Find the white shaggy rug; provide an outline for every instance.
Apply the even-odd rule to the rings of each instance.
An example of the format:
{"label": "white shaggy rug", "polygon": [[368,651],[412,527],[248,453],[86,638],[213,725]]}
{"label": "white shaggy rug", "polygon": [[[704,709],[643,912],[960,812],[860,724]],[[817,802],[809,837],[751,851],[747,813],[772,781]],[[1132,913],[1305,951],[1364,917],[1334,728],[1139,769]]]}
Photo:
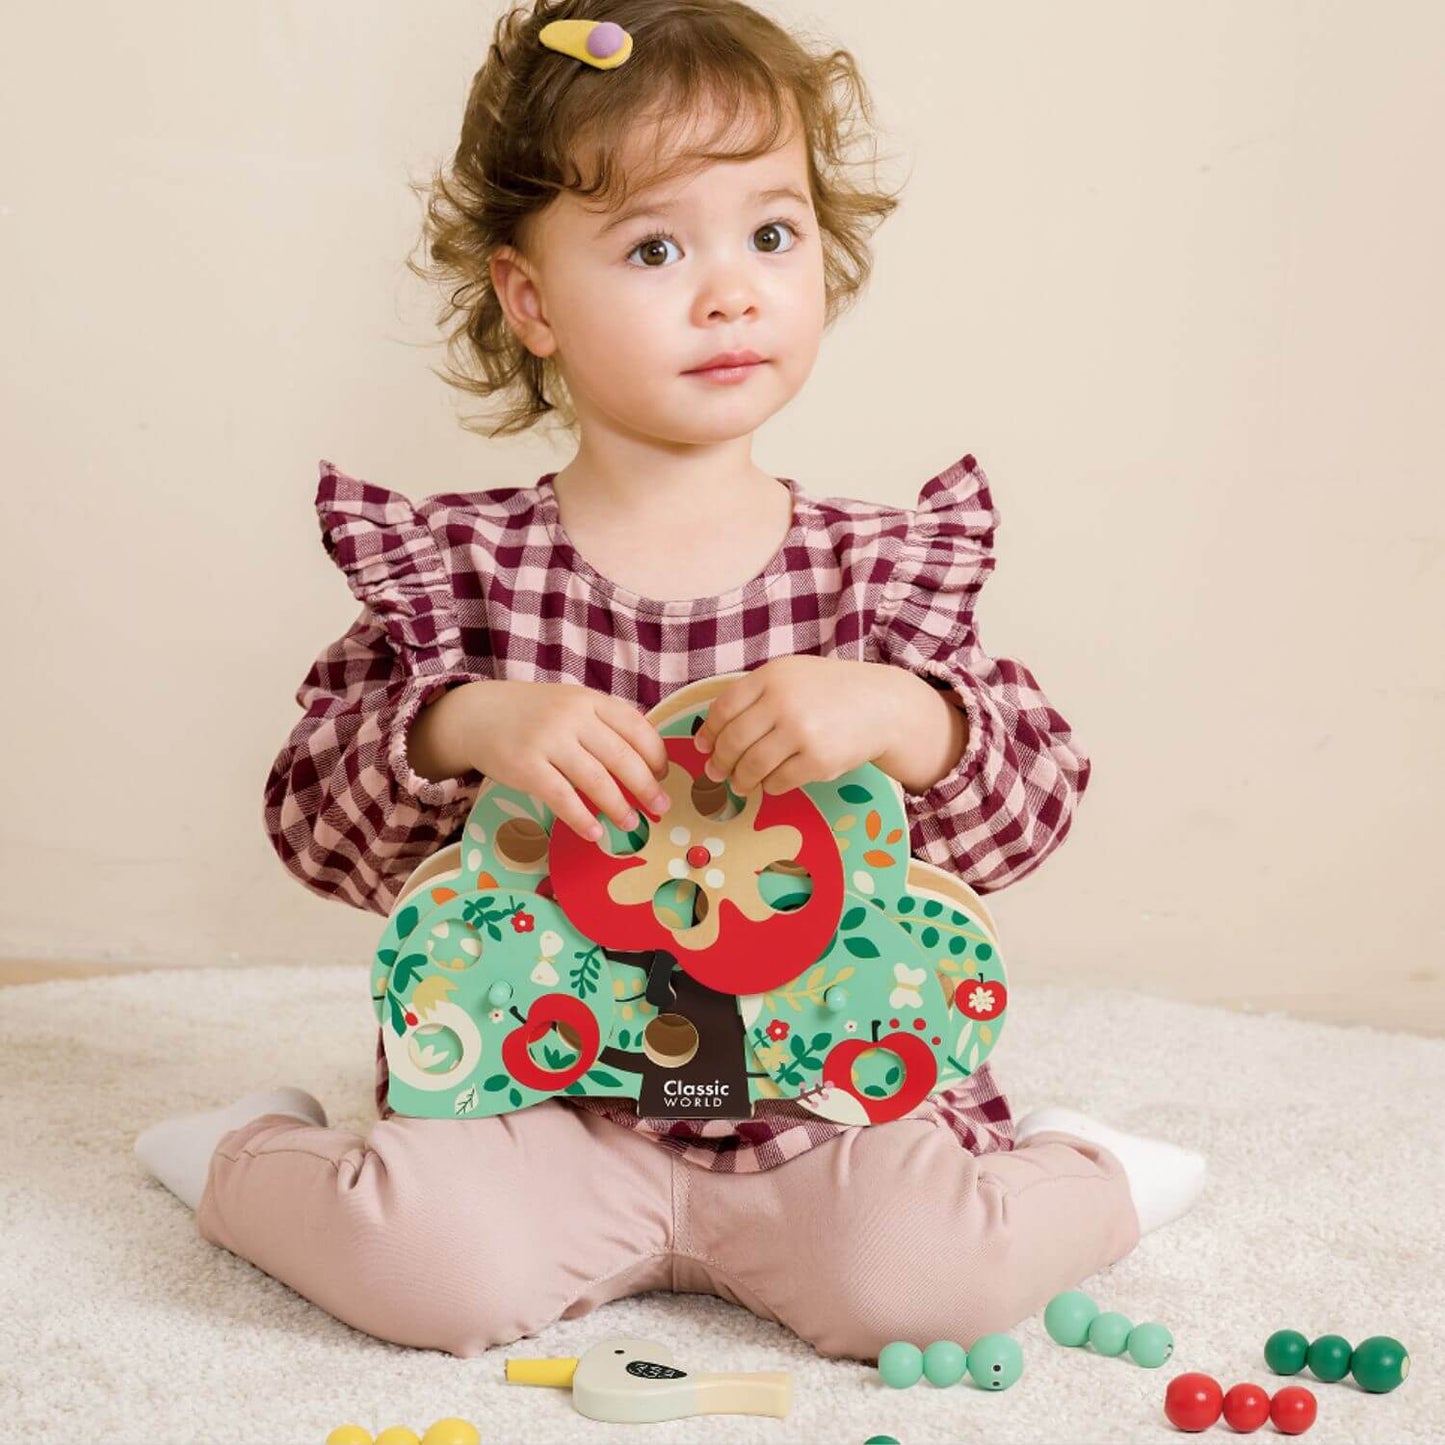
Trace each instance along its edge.
{"label": "white shaggy rug", "polygon": [[[716,1298],[658,1292],[623,1300],[472,1361],[385,1343],[350,1328],[246,1262],[198,1238],[190,1212],[142,1171],[130,1152],[136,1133],[163,1115],[215,1107],[256,1088],[286,1081],[317,1094],[337,1124],[369,1128],[374,1034],[365,966],[165,971],[10,988],[0,992],[0,1037],[7,1057],[0,1169],[0,1439],[54,1445],[322,1445],[330,1428],[352,1419],[371,1430],[462,1415],[490,1442],[857,1442],[883,1431],[910,1445],[926,1442],[1127,1442],[1177,1438],[1161,1412],[1166,1380],[1188,1369],[1278,1387],[1262,1363],[1262,1343],[1275,1328],[1401,1338],[1414,1366],[1404,1386],[1382,1397],[1307,1377],[1320,1403],[1311,1444],[1445,1440],[1441,1345],[1445,1342],[1445,1041],[1199,1008],[1131,993],[1021,986],[994,1062],[1016,1112],[1056,1102],[1205,1151],[1211,1171],[1201,1205],[1086,1286],[1106,1308],[1169,1324],[1178,1342],[1171,1365],[1155,1371],[1053,1344],[1036,1316],[1018,1326],[1026,1372],[1007,1393],[987,1396],[969,1385],[891,1391],[863,1364],[824,1360],[786,1331]],[[641,1427],[593,1423],[572,1411],[567,1392],[505,1385],[506,1356],[575,1356],[611,1332],[672,1341],[684,1366],[794,1372],[794,1408],[787,1419],[716,1415]]]}

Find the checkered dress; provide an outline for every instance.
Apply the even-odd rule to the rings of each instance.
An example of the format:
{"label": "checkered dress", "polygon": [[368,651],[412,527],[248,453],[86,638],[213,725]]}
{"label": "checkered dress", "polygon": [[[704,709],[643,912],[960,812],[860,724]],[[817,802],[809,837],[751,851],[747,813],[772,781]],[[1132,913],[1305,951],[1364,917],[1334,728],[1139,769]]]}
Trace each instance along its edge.
{"label": "checkered dress", "polygon": [[[684,600],[649,599],[602,576],[577,552],[561,523],[550,472],[531,485],[435,495],[415,505],[398,492],[350,477],[323,460],[315,502],[326,550],[346,576],[362,610],[347,631],[317,656],[295,696],[303,712],[275,761],[265,787],[265,825],[287,870],[313,891],[386,917],[411,871],[460,833],[484,778],[476,770],[434,783],[411,771],[404,742],[419,709],[443,690],[479,678],[576,683],[626,699],[645,712],[690,680],[751,669],[780,654],[819,654],[898,665],[930,681],[966,712],[970,735],[958,765],[921,794],[904,793],[913,855],[956,873],[982,895],[1031,873],[1066,835],[1091,766],[1079,743],[1023,663],[983,652],[974,617],[976,596],[992,569],[997,514],[984,472],[966,455],[924,484],[913,510],[840,497],[814,498],[786,477],[795,512],[784,544],[760,574],[721,596]],[[759,1100],[749,1121],[640,1119],[632,1101],[559,1097],[648,1135],[700,1167],[737,1173],[771,1168],[853,1127],[819,1118],[790,1100]],[[1011,1113],[985,1062],[970,1078],[926,1100],[910,1114],[948,1129],[973,1153],[1012,1148]],[[385,1118],[388,1073],[378,1031],[376,1104]]]}

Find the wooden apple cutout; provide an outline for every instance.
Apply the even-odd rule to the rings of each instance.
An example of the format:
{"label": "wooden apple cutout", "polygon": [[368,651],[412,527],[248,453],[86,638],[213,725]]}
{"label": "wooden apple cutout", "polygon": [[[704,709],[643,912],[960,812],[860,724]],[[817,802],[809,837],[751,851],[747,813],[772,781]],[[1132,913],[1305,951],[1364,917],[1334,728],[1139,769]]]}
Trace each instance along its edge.
{"label": "wooden apple cutout", "polygon": [[[884,1035],[875,1041],[864,1038],[852,1038],[836,1044],[825,1058],[822,1082],[853,1096],[864,1109],[870,1123],[889,1122],[910,1112],[930,1093],[937,1079],[938,1070],[933,1051],[925,1039],[914,1033],[895,1031]],[[853,1069],[858,1057],[874,1048],[889,1051],[898,1057],[903,1070],[903,1080],[893,1095],[880,1098],[862,1093],[853,1082]]]}
{"label": "wooden apple cutout", "polygon": [[953,1005],[955,1010],[970,1019],[978,1021],[991,1021],[1002,1015],[1007,1007],[1007,990],[1003,982],[975,980],[962,982],[954,992]]}
{"label": "wooden apple cutout", "polygon": [[[539,996],[533,1000],[523,1024],[506,1035],[501,1046],[502,1060],[514,1080],[538,1092],[553,1092],[566,1087],[584,1074],[597,1059],[601,1044],[599,1027],[593,1014],[581,1000],[570,994],[558,992]],[[552,1070],[536,1062],[530,1052],[530,1046],[542,1038],[556,1022],[567,1024],[578,1040],[579,1057],[563,1069]]]}
{"label": "wooden apple cutout", "polygon": [[[704,774],[706,758],[690,736],[664,738],[670,766],[662,787],[673,804],[661,818],[648,812],[649,834],[638,853],[617,857],[557,819],[550,836],[551,881],[556,899],[579,932],[621,950],[665,949],[675,955],[681,968],[708,988],[737,995],[763,991],[793,979],[826,949],[838,925],[844,893],[843,864],[830,822],[801,787],[777,796],[760,791],[748,795],[739,815],[722,821],[696,812],[692,784]],[[777,912],[762,898],[757,877],[771,864],[782,861],[798,864],[811,877],[812,893],[797,910]],[[706,914],[695,926],[679,930],[668,927],[653,910],[657,889],[681,878],[691,881],[707,898]]]}

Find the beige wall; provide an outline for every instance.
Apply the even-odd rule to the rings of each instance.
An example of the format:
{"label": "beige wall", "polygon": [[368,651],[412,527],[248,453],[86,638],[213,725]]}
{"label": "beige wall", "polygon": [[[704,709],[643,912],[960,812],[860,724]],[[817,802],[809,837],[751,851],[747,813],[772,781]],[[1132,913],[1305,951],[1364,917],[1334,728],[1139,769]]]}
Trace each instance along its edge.
{"label": "beige wall", "polygon": [[[1065,979],[1441,1031],[1440,975],[1442,303],[1445,10],[1427,3],[996,4],[850,1],[776,10],[855,49],[909,181],[902,209],[880,233],[875,285],[825,345],[809,387],[757,438],[757,461],[810,489],[910,504],[929,475],[971,450],[990,474],[1002,512],[998,568],[979,606],[984,646],[1028,663],[1091,750],[1096,772],[1071,838],[1038,874],[992,899],[1017,981]],[[526,482],[566,459],[535,441],[487,442],[459,429],[433,344],[433,298],[401,265],[418,232],[408,186],[449,149],[497,4],[264,3],[234,9],[152,2],[29,9],[1,49],[0,242],[3,246],[5,703],[0,955],[195,964],[356,959],[368,957],[380,921],[311,895],[285,873],[261,830],[261,784],[298,711],[292,697],[313,656],[356,615],[343,578],[323,554],[311,505],[318,457],[412,495]]]}

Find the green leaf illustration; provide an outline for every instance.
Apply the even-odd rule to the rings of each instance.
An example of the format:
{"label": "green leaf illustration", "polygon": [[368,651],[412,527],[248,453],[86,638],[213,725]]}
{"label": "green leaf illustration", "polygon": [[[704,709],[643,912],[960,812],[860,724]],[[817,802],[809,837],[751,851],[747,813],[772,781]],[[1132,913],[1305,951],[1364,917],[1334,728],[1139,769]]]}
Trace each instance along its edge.
{"label": "green leaf illustration", "polygon": [[838,795],[847,802],[854,804],[862,804],[871,800],[874,796],[870,790],[857,783],[848,783],[838,788]]}
{"label": "green leaf illustration", "polygon": [[510,1076],[504,1072],[492,1076],[484,1081],[483,1088],[489,1092],[497,1092],[507,1087],[511,1082]]}
{"label": "green leaf illustration", "polygon": [[876,958],[880,956],[880,952],[877,946],[869,939],[862,937],[844,939],[844,946],[848,952],[859,958]]}
{"label": "green leaf illustration", "polygon": [[430,961],[425,954],[411,954],[401,959],[395,966],[391,981],[391,987],[399,994],[405,992],[411,985],[415,977]]}
{"label": "green leaf illustration", "polygon": [[580,960],[578,968],[571,971],[569,976],[573,990],[584,999],[589,995],[598,991],[598,979],[602,962],[599,949],[594,948],[576,955]]}

